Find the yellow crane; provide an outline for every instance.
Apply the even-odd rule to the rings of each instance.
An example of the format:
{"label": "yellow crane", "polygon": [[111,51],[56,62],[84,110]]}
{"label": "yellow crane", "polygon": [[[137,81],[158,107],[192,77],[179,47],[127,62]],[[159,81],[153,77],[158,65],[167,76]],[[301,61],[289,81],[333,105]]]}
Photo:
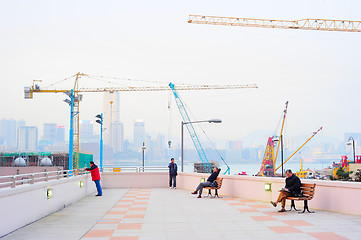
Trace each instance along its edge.
{"label": "yellow crane", "polygon": [[264,19],[248,18],[226,17],[215,16],[195,15],[189,15],[188,23],[199,24],[221,25],[236,26],[251,27],[270,28],[291,29],[314,30],[332,31],[353,32],[361,32],[361,21],[344,20],[322,19],[314,19],[310,18],[297,20],[282,20]]}
{"label": "yellow crane", "polygon": [[[73,134],[73,151],[75,154],[73,158],[73,164],[74,168],[78,169],[79,167],[79,134],[80,111],[79,106],[82,99],[82,95],[78,93],[103,92],[108,92],[135,91],[169,91],[171,90],[169,86],[143,87],[134,87],[130,86],[122,87],[112,87],[90,88],[79,88],[79,79],[84,76],[89,77],[93,76],[79,72],[69,78],[75,77],[74,89],[42,89],[36,82],[42,82],[42,80],[33,80],[33,85],[29,87],[24,87],[24,93],[25,99],[32,99],[34,93],[64,93],[69,92],[73,90],[74,98],[74,110],[75,114],[73,120],[74,131]],[[252,88],[258,88],[257,84],[243,84],[239,85],[184,85],[174,86],[175,90],[200,90],[223,89],[229,89]]]}

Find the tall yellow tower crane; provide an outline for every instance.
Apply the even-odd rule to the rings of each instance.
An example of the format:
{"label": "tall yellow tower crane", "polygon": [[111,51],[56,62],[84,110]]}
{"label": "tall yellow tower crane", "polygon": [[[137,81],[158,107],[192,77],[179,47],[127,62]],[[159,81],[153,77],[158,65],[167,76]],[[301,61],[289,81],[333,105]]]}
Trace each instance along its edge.
{"label": "tall yellow tower crane", "polygon": [[[33,80],[33,85],[29,87],[24,88],[25,99],[32,99],[34,93],[66,93],[73,92],[74,100],[74,113],[78,113],[74,115],[73,122],[74,129],[73,136],[73,152],[76,153],[73,157],[73,163],[74,169],[79,169],[79,124],[80,120],[79,115],[80,115],[79,106],[82,99],[82,95],[78,93],[103,92],[108,92],[137,91],[171,91],[170,86],[143,87],[134,87],[130,86],[124,87],[114,87],[92,88],[79,88],[79,79],[84,76],[89,77],[93,76],[79,72],[71,77],[75,77],[74,89],[43,89],[37,84],[34,82],[40,82],[43,80]],[[184,85],[174,86],[175,90],[201,90],[224,89],[229,89],[252,88],[258,88],[257,84],[245,84],[241,85]]]}
{"label": "tall yellow tower crane", "polygon": [[332,31],[353,32],[361,32],[361,21],[343,20],[321,19],[311,19],[311,18],[296,20],[280,20],[264,19],[248,18],[226,17],[213,16],[195,15],[189,15],[188,23],[199,24],[221,25],[236,26],[250,27],[271,28],[291,29],[314,30]]}

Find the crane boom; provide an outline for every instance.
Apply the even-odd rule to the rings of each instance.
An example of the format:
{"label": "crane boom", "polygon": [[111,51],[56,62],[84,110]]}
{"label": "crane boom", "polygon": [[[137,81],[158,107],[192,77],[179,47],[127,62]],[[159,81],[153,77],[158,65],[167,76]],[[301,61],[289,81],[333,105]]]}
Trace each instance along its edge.
{"label": "crane boom", "polygon": [[332,31],[353,32],[361,32],[361,21],[343,20],[321,19],[311,19],[311,18],[296,20],[280,20],[264,19],[248,18],[226,17],[213,16],[195,15],[189,15],[188,23],[201,24],[219,25],[238,26],[249,27],[272,28],[291,29],[314,30]]}
{"label": "crane boom", "polygon": [[197,151],[199,157],[207,173],[211,173],[211,166],[207,158],[203,148],[196,133],[188,114],[181,99],[178,94],[174,85],[174,84],[170,83],[169,86],[172,90],[173,94],[174,94],[177,105],[181,115],[184,123],[188,123],[186,124],[185,124],[189,133],[193,143]]}

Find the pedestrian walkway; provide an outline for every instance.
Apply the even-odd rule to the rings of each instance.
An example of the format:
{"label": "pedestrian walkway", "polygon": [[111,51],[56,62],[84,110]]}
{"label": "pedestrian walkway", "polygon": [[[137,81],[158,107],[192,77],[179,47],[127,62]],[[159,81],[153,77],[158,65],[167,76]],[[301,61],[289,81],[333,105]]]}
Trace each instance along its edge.
{"label": "pedestrian walkway", "polygon": [[[158,188],[146,189],[134,188],[132,189],[105,189],[103,197],[99,198],[90,196],[74,205],[15,232],[3,239],[72,239],[93,240],[158,240],[167,239],[171,240],[214,239],[263,239],[325,239],[329,240],[336,239],[359,239],[361,235],[361,216],[342,214],[316,210],[313,214],[299,214],[295,211],[283,213],[278,213],[276,208],[267,203],[237,198],[226,197],[213,199],[206,197],[199,199],[188,191],[180,189]],[[65,220],[69,216],[68,223],[60,222],[56,225],[52,223],[54,216],[63,215]],[[37,238],[32,236],[40,236],[42,231],[46,234],[48,238]],[[102,202],[108,202],[105,207]],[[70,216],[66,213],[76,213]],[[94,207],[95,211],[90,211]]]}

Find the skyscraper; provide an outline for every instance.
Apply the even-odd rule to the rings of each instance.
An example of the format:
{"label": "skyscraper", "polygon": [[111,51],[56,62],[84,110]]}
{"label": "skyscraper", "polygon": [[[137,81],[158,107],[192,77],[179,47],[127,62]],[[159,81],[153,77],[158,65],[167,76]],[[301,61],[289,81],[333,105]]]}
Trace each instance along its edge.
{"label": "skyscraper", "polygon": [[1,120],[0,121],[0,144],[4,145],[7,150],[13,150],[16,148],[17,144],[16,138],[17,128],[17,124],[15,120],[13,119],[3,119]]}
{"label": "skyscraper", "polygon": [[119,104],[119,92],[115,92],[111,93],[107,92],[105,94],[104,92],[103,103],[103,128],[104,126],[105,130],[103,133],[104,140],[104,144],[111,146],[113,145],[111,141],[115,138],[111,135],[114,131],[112,130],[113,126],[112,123],[116,122],[120,122],[119,109],[120,105]]}
{"label": "skyscraper", "polygon": [[54,142],[56,138],[56,128],[57,124],[55,123],[44,123],[43,128],[43,133],[42,140],[45,140],[51,142],[51,141]]}
{"label": "skyscraper", "polygon": [[134,137],[133,146],[134,150],[137,150],[142,147],[143,143],[144,141],[145,143],[145,125],[144,120],[140,119],[138,119],[134,121]]}
{"label": "skyscraper", "polygon": [[123,123],[117,121],[112,123],[112,144],[113,152],[122,152],[124,149],[124,127]]}
{"label": "skyscraper", "polygon": [[38,145],[38,128],[34,126],[24,126],[19,128],[18,135],[19,142],[18,149],[20,151],[37,151]]}
{"label": "skyscraper", "polygon": [[80,141],[83,142],[90,142],[92,141],[94,137],[93,130],[93,122],[89,120],[82,120],[80,124]]}
{"label": "skyscraper", "polygon": [[58,145],[59,144],[65,143],[65,127],[63,126],[58,125],[57,127],[56,125],[56,136],[55,141]]}

